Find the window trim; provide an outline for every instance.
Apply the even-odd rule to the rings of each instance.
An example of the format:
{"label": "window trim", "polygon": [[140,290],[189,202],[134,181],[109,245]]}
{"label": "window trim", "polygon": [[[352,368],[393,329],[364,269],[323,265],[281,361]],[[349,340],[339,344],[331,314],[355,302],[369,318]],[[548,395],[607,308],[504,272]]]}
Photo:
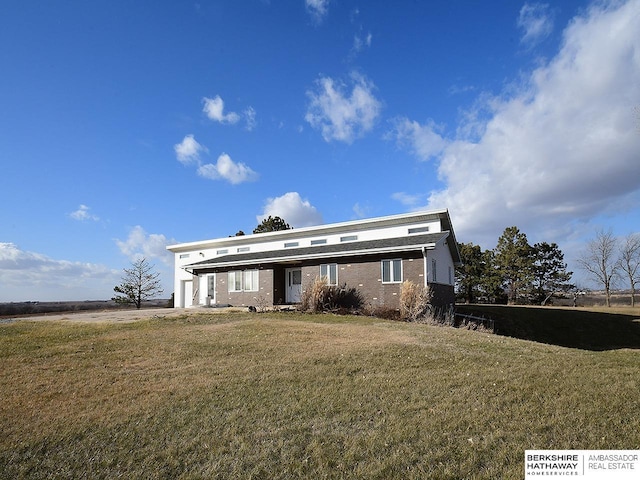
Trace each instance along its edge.
{"label": "window trim", "polygon": [[[332,286],[338,286],[338,263],[331,263],[329,264],[322,264],[319,266],[320,272],[320,278],[326,278],[327,282],[327,285]],[[335,273],[335,283],[331,283],[331,270],[333,266]],[[323,267],[327,268],[326,269],[327,273],[323,275]]]}
{"label": "window trim", "polygon": [[[247,270],[231,270],[227,272],[228,284],[228,293],[255,292],[259,291],[259,269],[249,269]],[[251,284],[247,289],[247,280],[250,279]],[[236,289],[237,285],[239,285],[240,289]],[[255,285],[253,284],[255,280]]]}
{"label": "window trim", "polygon": [[[381,280],[383,284],[395,284],[402,283],[403,279],[403,263],[401,258],[396,258],[392,259],[385,259],[381,260]],[[387,263],[389,267],[389,280],[385,280],[385,263]],[[400,269],[399,274],[399,278],[396,278],[396,272],[395,265],[398,261]]]}

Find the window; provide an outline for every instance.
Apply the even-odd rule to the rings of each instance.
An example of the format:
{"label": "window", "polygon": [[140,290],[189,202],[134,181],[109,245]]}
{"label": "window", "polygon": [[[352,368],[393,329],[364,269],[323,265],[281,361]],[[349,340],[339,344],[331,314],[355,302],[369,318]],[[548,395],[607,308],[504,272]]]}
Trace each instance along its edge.
{"label": "window", "polygon": [[207,295],[210,297],[215,298],[215,275],[208,275],[207,280]]}
{"label": "window", "polygon": [[402,259],[394,259],[392,260],[382,260],[382,283],[397,283],[402,282]]}
{"label": "window", "polygon": [[450,266],[448,267],[449,283],[451,285],[453,285],[453,280],[452,267]]}
{"label": "window", "polygon": [[216,254],[219,255],[226,254],[228,253],[228,249],[220,249],[222,250],[217,250]]}
{"label": "window", "polygon": [[258,270],[249,270],[243,272],[244,276],[244,285],[243,287],[244,291],[259,291],[258,278]]}
{"label": "window", "polygon": [[437,277],[436,268],[437,264],[435,259],[432,259],[431,264],[431,272],[432,282],[436,282],[437,281]]}
{"label": "window", "polygon": [[229,271],[228,274],[228,288],[229,292],[242,291],[242,271]]}
{"label": "window", "polygon": [[299,246],[299,242],[286,242],[284,245],[285,249],[286,248],[296,247]]}
{"label": "window", "polygon": [[320,245],[328,243],[326,239],[314,239],[316,240],[311,240],[311,242],[310,242],[312,246],[316,245]]}
{"label": "window", "polygon": [[190,256],[191,255],[187,253],[185,254],[180,254],[179,257],[181,259],[189,258]]}
{"label": "window", "polygon": [[245,271],[232,271],[228,272],[228,288],[229,292],[255,291],[259,291],[258,270],[247,270]]}
{"label": "window", "polygon": [[340,242],[355,241],[358,239],[357,235],[347,235],[349,236],[344,236],[340,237]]}
{"label": "window", "polygon": [[244,252],[246,252],[250,251],[250,247],[240,247],[236,249],[238,253]]}
{"label": "window", "polygon": [[409,228],[408,231],[409,234],[422,233],[430,231],[428,226],[423,226],[425,227],[419,227]]}
{"label": "window", "polygon": [[320,267],[320,274],[321,278],[325,278],[328,285],[332,285],[337,286],[338,284],[337,271],[338,273],[337,264],[321,264]]}

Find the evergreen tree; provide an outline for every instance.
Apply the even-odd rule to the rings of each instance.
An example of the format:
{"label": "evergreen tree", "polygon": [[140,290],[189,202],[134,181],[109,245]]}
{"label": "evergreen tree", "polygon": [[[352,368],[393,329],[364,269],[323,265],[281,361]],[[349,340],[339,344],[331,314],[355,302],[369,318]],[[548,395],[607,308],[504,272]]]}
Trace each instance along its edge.
{"label": "evergreen tree", "polygon": [[517,227],[513,226],[505,229],[502,235],[499,239],[495,251],[495,256],[496,264],[501,275],[508,295],[508,300],[511,305],[517,303],[531,280],[533,263],[532,248],[528,243],[526,234],[520,232]]}
{"label": "evergreen tree", "polygon": [[494,252],[491,250],[482,251],[480,246],[471,243],[467,244],[461,243],[458,246],[461,256],[462,265],[456,268],[456,282],[458,298],[468,303],[484,302],[491,303],[498,303],[504,301],[504,291],[502,287],[502,277],[496,265]]}
{"label": "evergreen tree", "polygon": [[475,303],[480,293],[480,287],[483,280],[484,269],[482,249],[479,245],[459,243],[458,248],[460,253],[462,265],[456,268],[456,280],[459,297],[467,303]]}
{"label": "evergreen tree", "polygon": [[573,273],[566,271],[567,265],[564,261],[564,255],[556,243],[541,242],[534,245],[532,249],[533,259],[533,269],[532,292],[535,300],[543,305],[557,292],[565,292],[574,287],[569,282]]}
{"label": "evergreen tree", "polygon": [[482,255],[483,275],[481,285],[481,290],[485,298],[487,303],[507,303],[507,298],[504,288],[504,281],[500,269],[497,264],[495,252],[492,250],[486,250]]}
{"label": "evergreen tree", "polygon": [[292,229],[283,219],[277,216],[274,217],[270,216],[264,220],[253,230],[253,234],[277,231]]}

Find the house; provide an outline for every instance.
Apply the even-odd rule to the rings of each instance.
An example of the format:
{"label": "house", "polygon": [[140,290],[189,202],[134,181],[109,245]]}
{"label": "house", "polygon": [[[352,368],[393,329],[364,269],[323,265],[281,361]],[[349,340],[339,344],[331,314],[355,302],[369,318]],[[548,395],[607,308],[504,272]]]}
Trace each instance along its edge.
{"label": "house", "polygon": [[433,294],[433,304],[441,306],[454,304],[455,266],[460,263],[460,256],[448,210],[417,212],[288,230],[178,244],[167,247],[175,256],[175,307],[184,307],[223,304],[238,306],[297,304],[304,289],[318,277],[325,277],[329,284],[356,287],[371,306],[399,307],[400,284],[406,280],[430,287]]}

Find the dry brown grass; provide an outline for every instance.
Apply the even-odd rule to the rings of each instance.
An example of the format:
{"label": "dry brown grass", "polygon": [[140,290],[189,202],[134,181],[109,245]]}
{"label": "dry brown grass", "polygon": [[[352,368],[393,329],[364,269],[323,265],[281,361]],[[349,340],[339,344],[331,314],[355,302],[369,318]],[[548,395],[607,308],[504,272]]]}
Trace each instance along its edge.
{"label": "dry brown grass", "polygon": [[419,285],[410,281],[404,281],[401,286],[400,297],[400,314],[402,318],[411,321],[416,321],[426,315],[431,305],[431,293],[428,286]]}
{"label": "dry brown grass", "polygon": [[275,313],[253,315],[237,313],[148,320],[127,324],[73,324],[62,322],[17,322],[0,328],[0,478],[520,478],[525,448],[635,448],[640,442],[640,419],[637,414],[638,359],[635,351],[586,352],[473,332],[365,318]]}

